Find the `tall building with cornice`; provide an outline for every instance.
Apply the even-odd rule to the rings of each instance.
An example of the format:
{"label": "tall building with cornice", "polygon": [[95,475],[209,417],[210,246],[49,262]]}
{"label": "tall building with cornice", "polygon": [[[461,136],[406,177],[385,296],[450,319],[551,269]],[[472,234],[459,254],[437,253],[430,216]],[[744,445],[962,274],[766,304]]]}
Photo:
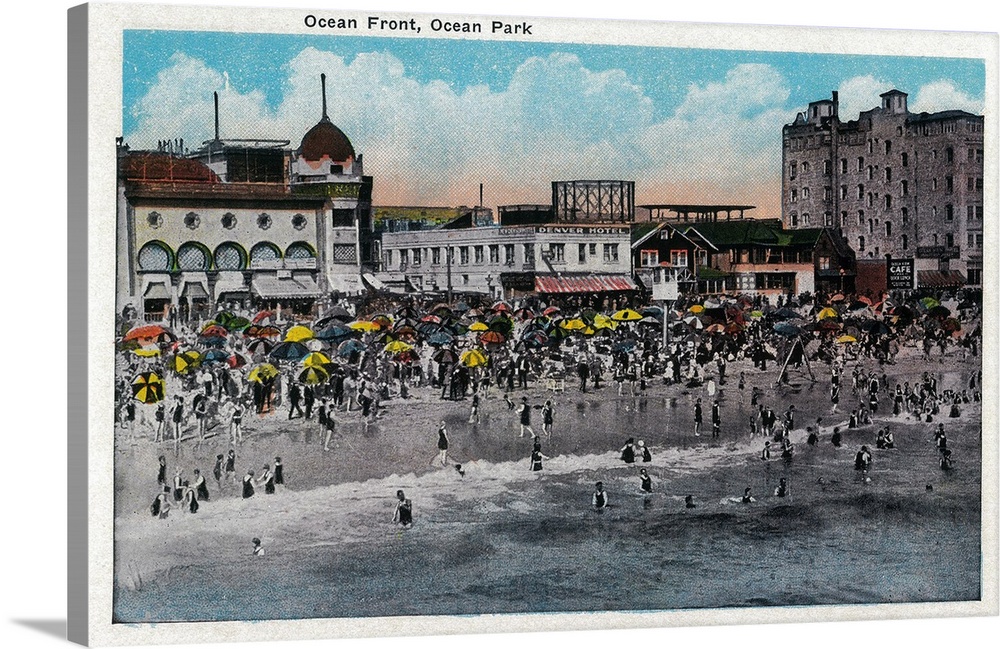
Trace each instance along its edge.
{"label": "tall building with cornice", "polygon": [[913,113],[908,110],[906,93],[893,89],[881,95],[881,106],[860,113],[856,120],[841,121],[837,91],[828,99],[813,102],[782,130],[782,218],[785,228],[837,227],[856,253],[858,259],[913,259],[917,287],[938,287],[982,284],[984,148],[982,116],[955,109],[936,113]]}

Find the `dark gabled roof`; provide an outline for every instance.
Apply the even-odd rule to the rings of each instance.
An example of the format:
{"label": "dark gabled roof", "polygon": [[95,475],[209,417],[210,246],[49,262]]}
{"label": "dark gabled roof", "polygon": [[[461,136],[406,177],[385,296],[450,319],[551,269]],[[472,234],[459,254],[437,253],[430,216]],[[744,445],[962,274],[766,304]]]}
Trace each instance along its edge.
{"label": "dark gabled roof", "polygon": [[638,244],[664,225],[662,222],[644,222],[640,223],[634,223],[631,228],[631,242],[632,246]]}
{"label": "dark gabled roof", "polygon": [[693,230],[717,248],[752,245],[781,245],[778,238],[781,231],[781,222],[776,219],[748,219],[744,220],[709,222],[694,224],[687,227],[679,228],[683,234]]}

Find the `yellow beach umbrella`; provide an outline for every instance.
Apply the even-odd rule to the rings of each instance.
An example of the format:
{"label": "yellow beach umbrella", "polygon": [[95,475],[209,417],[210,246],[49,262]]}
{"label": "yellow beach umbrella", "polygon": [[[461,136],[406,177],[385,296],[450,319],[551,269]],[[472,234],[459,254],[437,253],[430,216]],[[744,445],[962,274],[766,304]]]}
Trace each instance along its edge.
{"label": "yellow beach umbrella", "polygon": [[412,350],[412,346],[400,340],[396,340],[385,345],[384,349],[385,353],[396,354]]}
{"label": "yellow beach umbrella", "polygon": [[149,358],[159,356],[161,353],[159,347],[141,347],[134,350],[133,349],[133,353],[138,356],[145,358]]}
{"label": "yellow beach umbrella", "polygon": [[135,399],[143,403],[148,404],[157,403],[163,399],[165,393],[163,380],[156,373],[152,372],[145,372],[138,375],[133,379],[132,386],[133,395]]}
{"label": "yellow beach umbrella", "polygon": [[559,326],[564,329],[571,331],[576,331],[586,329],[588,325],[581,319],[577,318],[561,322]]}
{"label": "yellow beach umbrella", "polygon": [[369,332],[377,331],[381,328],[379,324],[369,321],[360,320],[347,324],[350,328],[358,331]]}
{"label": "yellow beach umbrella", "polygon": [[479,321],[472,323],[469,327],[469,331],[477,332],[481,332],[489,330],[489,326],[486,323]]}
{"label": "yellow beach umbrella", "polygon": [[617,321],[637,321],[643,318],[641,314],[631,309],[624,309],[614,313],[611,317],[611,319]]}
{"label": "yellow beach umbrella", "polygon": [[703,305],[697,305],[697,304],[692,306],[688,309],[691,313],[695,314],[699,314],[703,312],[704,312],[705,308]]}
{"label": "yellow beach umbrella", "polygon": [[617,323],[609,317],[603,314],[597,314],[594,318],[593,327],[596,329],[614,329],[617,327]]}
{"label": "yellow beach umbrella", "polygon": [[484,352],[478,349],[473,349],[462,353],[460,357],[461,364],[471,368],[487,365],[488,359]]}
{"label": "yellow beach umbrella", "polygon": [[844,335],[837,338],[836,342],[845,344],[847,343],[851,343],[858,342],[856,338],[850,335]]}
{"label": "yellow beach umbrella", "polygon": [[306,356],[302,361],[302,365],[306,367],[320,367],[331,362],[331,360],[325,354],[315,351]]}
{"label": "yellow beach umbrella", "polygon": [[252,368],[247,377],[248,380],[253,382],[262,383],[267,380],[276,377],[279,373],[278,369],[273,365],[268,362]]}
{"label": "yellow beach umbrella", "polygon": [[307,367],[298,376],[299,381],[311,385],[316,385],[326,382],[329,378],[329,374],[323,367]]}
{"label": "yellow beach umbrella", "polygon": [[194,350],[189,350],[178,354],[174,357],[173,366],[174,370],[181,374],[185,374],[190,370],[198,367],[201,362],[201,354]]}
{"label": "yellow beach umbrella", "polygon": [[816,317],[817,321],[827,319],[840,317],[838,313],[835,309],[827,307],[823,309],[818,312]]}
{"label": "yellow beach umbrella", "polygon": [[284,337],[284,342],[303,342],[312,339],[314,336],[314,332],[307,327],[300,325],[295,325],[287,331]]}

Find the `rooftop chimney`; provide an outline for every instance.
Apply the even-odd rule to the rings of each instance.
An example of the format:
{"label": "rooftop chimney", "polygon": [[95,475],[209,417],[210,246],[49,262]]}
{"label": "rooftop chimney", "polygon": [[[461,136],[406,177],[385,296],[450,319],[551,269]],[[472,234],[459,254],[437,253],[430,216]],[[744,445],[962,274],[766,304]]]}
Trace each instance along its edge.
{"label": "rooftop chimney", "polygon": [[327,109],[326,86],[326,77],[325,73],[321,75],[322,99],[322,119],[328,119]]}
{"label": "rooftop chimney", "polygon": [[214,112],[215,140],[218,141],[219,139],[219,98],[217,92],[213,92],[214,100]]}

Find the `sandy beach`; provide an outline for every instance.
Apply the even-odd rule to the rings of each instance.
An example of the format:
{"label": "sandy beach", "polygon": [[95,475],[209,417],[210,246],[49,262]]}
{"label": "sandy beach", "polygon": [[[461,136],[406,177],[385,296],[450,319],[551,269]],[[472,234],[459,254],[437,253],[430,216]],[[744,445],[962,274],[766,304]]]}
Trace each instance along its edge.
{"label": "sandy beach", "polygon": [[[551,398],[557,411],[552,439],[543,438],[544,470],[529,471],[530,438],[518,438],[517,418],[495,389],[483,403],[481,423],[468,424],[470,401],[442,401],[432,388],[415,389],[411,399],[385,401],[384,415],[367,427],[352,413],[339,413],[338,434],[327,453],[317,423],[287,418],[287,409],[248,422],[243,444],[236,446],[238,478],[281,455],[288,485],[244,501],[233,483],[220,490],[210,475],[215,456],[231,449],[227,434],[216,434],[200,444],[187,438],[175,457],[172,443],[153,444],[138,427],[134,446],[122,437],[116,460],[116,615],[119,622],[598,610],[657,610],[707,607],[975,599],[979,591],[980,403],[965,404],[958,419],[944,411],[931,423],[892,415],[886,400],[870,425],[846,431],[852,397],[847,383],[838,413],[831,413],[829,367],[814,365],[815,383],[804,370],[790,375],[790,386],[773,387],[778,369],[762,373],[746,363],[733,363],[719,394],[723,421],[720,439],[712,440],[710,426],[693,436],[693,400],[711,401],[706,389],[651,384],[645,396],[618,396],[614,384],[583,394],[570,382],[565,392],[553,393],[536,384],[510,395],[537,405]],[[151,518],[148,508],[156,493],[157,455],[190,477],[196,467],[207,477],[212,497],[193,515],[175,508],[166,519]],[[794,459],[760,461],[763,438],[749,439],[750,389],[755,385],[765,390],[761,401],[779,413],[795,404]],[[961,387],[980,362],[953,349],[928,363],[907,347],[894,364],[882,366],[892,385],[930,370],[938,374],[939,390]],[[397,488],[413,500],[415,525],[406,531],[390,523]],[[434,465],[439,421],[448,423],[451,456],[466,473]],[[933,429],[944,422],[957,466],[947,473],[939,468]],[[628,436],[643,440],[652,452],[652,462],[626,465],[618,453]],[[853,468],[854,454],[863,443],[874,449],[870,483]],[[596,480],[604,481],[612,507],[594,513],[589,500]],[[874,451],[876,431],[887,423],[895,433],[897,449]],[[821,417],[819,444],[806,445],[806,429]],[[653,494],[639,491],[640,466],[653,477]],[[252,557],[250,538],[261,538],[267,556]],[[782,477],[791,488],[785,499],[771,495]],[[844,429],[841,449],[829,442],[834,425]],[[738,498],[749,485],[757,502],[744,506]],[[741,370],[748,379],[742,396],[736,385]],[[697,507],[685,509],[684,496],[691,494]]]}

